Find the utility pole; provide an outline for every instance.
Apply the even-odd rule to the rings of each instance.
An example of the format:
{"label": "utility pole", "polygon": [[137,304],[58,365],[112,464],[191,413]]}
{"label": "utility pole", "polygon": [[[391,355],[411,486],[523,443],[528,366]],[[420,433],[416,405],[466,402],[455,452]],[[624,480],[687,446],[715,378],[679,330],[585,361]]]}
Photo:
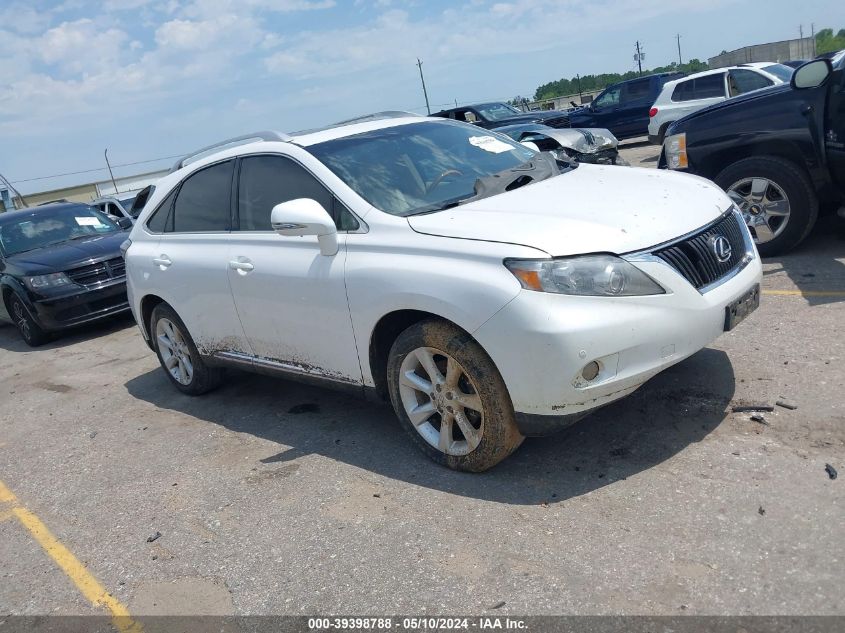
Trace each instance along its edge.
{"label": "utility pole", "polygon": [[801,57],[805,57],[804,52],[803,29],[803,24],[799,25],[799,38],[800,36],[799,43],[799,54]]}
{"label": "utility pole", "polygon": [[810,57],[815,58],[816,56],[816,47],[815,36],[814,23],[811,23],[811,37],[812,43],[811,48],[812,48],[811,52]]}
{"label": "utility pole", "polygon": [[431,114],[430,110],[429,101],[428,97],[425,83],[422,68],[422,64],[421,60],[417,57],[417,63],[419,70],[421,81],[426,103],[427,112],[429,115]]}
{"label": "utility pole", "polygon": [[581,102],[582,98],[583,98],[582,93],[581,85],[580,74],[576,74],[578,87],[579,98],[579,102]]}
{"label": "utility pole", "polygon": [[679,60],[679,66],[683,64],[682,60],[680,42],[680,34],[677,34],[676,37],[678,50]]}
{"label": "utility pole", "polygon": [[112,169],[107,156],[108,149],[106,148],[104,152],[105,159],[115,191],[116,196],[118,192],[118,188],[116,182],[113,175]]}
{"label": "utility pole", "polygon": [[634,57],[635,61],[638,63],[639,75],[642,76],[642,60],[644,57],[644,53],[641,53],[641,49],[639,41],[636,41],[636,48],[637,52]]}
{"label": "utility pole", "polygon": [[[12,185],[10,181],[5,178],[1,173],[0,175],[0,182],[5,183],[9,190],[12,192],[13,196],[17,196],[21,203],[24,208],[29,207],[21,193]],[[14,198],[13,200],[13,207],[14,205]]]}

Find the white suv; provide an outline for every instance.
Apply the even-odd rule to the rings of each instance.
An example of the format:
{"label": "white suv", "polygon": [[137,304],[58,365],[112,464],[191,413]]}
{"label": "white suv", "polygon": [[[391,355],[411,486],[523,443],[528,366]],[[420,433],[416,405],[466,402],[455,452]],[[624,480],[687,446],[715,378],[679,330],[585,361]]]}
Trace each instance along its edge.
{"label": "white suv", "polygon": [[670,124],[691,113],[734,96],[789,81],[794,69],[782,64],[767,62],[761,62],[721,68],[693,74],[677,80],[666,83],[649,112],[648,134],[650,142],[662,145],[666,131]]}
{"label": "white suv", "polygon": [[210,150],[161,179],[124,246],[131,307],[141,331],[175,388],[195,396],[220,384],[224,367],[238,367],[342,387],[360,394],[390,400],[403,426],[430,457],[452,468],[481,472],[517,449],[524,436],[549,433],[635,390],[651,377],[707,345],[758,305],[761,265],[745,223],[724,192],[705,179],[669,172],[562,163],[502,136],[463,122],[386,113],[323,129],[293,134],[261,133],[226,142],[228,149]]}

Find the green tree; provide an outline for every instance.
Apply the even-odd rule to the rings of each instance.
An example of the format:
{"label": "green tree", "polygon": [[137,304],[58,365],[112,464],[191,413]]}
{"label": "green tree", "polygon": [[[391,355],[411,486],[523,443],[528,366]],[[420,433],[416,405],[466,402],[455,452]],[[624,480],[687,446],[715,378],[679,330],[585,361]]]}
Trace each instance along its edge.
{"label": "green tree", "polygon": [[[625,73],[605,73],[597,75],[585,75],[580,77],[580,92],[589,92],[600,90],[609,85],[622,81],[633,79],[639,76],[638,71],[629,71]],[[535,100],[549,99],[561,96],[579,94],[579,81],[577,76],[570,79],[563,78],[540,86],[536,89],[534,96]],[[691,59],[688,63],[680,64],[673,62],[666,66],[659,67],[649,70],[644,70],[642,74],[648,74],[668,72],[676,72],[693,73],[708,69],[708,64],[697,59]]]}
{"label": "green tree", "polygon": [[833,29],[828,28],[820,30],[815,36],[816,46],[816,52],[818,55],[845,49],[845,29],[841,29],[834,35]]}

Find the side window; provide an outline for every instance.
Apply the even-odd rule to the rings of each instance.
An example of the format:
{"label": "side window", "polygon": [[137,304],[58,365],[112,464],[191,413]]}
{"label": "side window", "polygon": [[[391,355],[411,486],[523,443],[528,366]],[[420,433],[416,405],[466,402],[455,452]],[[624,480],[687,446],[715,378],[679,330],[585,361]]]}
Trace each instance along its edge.
{"label": "side window", "polygon": [[230,160],[200,170],[191,175],[184,181],[179,189],[172,212],[172,219],[166,232],[199,232],[226,231],[230,229],[231,189],[234,161]]}
{"label": "side window", "polygon": [[693,80],[689,80],[678,83],[675,87],[672,94],[671,100],[676,102],[687,101],[694,99]]}
{"label": "side window", "polygon": [[305,169],[293,160],[281,156],[263,155],[246,157],[241,160],[240,174],[238,190],[238,207],[239,229],[243,231],[271,231],[270,215],[273,207],[282,202],[300,198],[309,198],[317,201],[330,213],[339,231],[354,230],[360,226],[354,216],[318,181]]}
{"label": "side window", "polygon": [[154,185],[149,185],[138,193],[132,203],[131,208],[127,210],[133,218],[137,218],[149,198],[155,189]]}
{"label": "side window", "polygon": [[155,211],[151,215],[146,225],[149,230],[154,233],[163,233],[167,231],[172,231],[171,211],[178,187],[175,187],[168,195]]}
{"label": "side window", "polygon": [[735,69],[730,71],[729,75],[730,93],[734,96],[767,87],[773,84],[771,80],[753,71],[744,69]]}
{"label": "side window", "polygon": [[705,99],[725,96],[724,73],[718,73],[697,78],[694,81],[694,87],[695,99]]}
{"label": "side window", "polygon": [[605,108],[618,105],[620,100],[621,86],[615,86],[609,88],[595,100],[595,106],[599,108]]}
{"label": "side window", "polygon": [[623,101],[626,102],[641,100],[649,97],[651,93],[651,78],[647,79],[637,80],[625,84],[625,90],[623,94]]}

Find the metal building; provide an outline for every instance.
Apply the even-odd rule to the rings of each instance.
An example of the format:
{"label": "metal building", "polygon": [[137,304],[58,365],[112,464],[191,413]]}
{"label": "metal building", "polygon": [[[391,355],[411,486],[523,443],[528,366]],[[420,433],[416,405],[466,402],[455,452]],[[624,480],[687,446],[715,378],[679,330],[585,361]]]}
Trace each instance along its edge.
{"label": "metal building", "polygon": [[717,68],[751,62],[779,62],[791,60],[804,60],[813,59],[816,55],[815,39],[811,37],[748,46],[718,55],[707,60],[710,68]]}

